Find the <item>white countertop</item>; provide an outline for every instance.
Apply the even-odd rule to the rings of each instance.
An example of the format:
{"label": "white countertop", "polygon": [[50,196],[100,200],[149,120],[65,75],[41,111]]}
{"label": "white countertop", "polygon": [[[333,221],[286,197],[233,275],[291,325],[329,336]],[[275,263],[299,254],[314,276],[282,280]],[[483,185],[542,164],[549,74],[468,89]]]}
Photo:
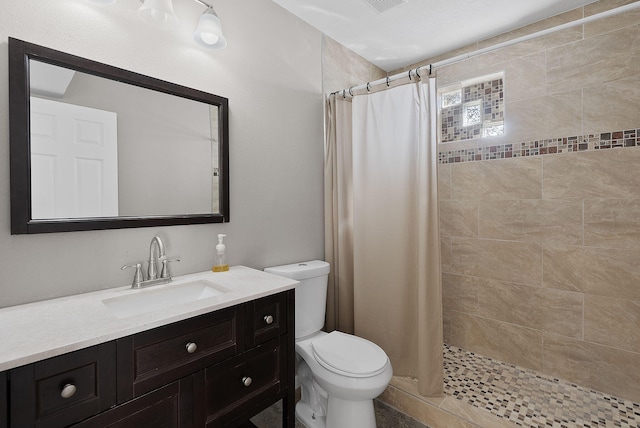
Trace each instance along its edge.
{"label": "white countertop", "polygon": [[[133,289],[129,286],[121,287],[0,309],[0,371],[6,370],[119,338],[196,316],[295,288],[299,284],[295,280],[270,274],[243,266],[234,266],[227,272],[214,273],[210,271],[176,277],[170,284],[158,285],[142,289]],[[167,309],[153,310],[126,318],[119,318],[103,304],[103,300],[121,297],[135,293],[149,293],[169,287],[177,286],[197,280],[205,280],[224,288],[227,292],[211,297],[173,306]]]}

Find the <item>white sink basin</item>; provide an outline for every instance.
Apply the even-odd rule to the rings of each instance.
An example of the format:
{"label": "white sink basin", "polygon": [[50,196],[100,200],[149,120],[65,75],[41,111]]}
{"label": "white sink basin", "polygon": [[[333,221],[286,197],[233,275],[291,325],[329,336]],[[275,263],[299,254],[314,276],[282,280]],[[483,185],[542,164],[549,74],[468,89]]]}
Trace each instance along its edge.
{"label": "white sink basin", "polygon": [[230,290],[206,280],[198,280],[181,284],[169,285],[165,287],[157,289],[152,288],[139,290],[131,290],[131,294],[102,300],[102,302],[115,317],[121,319],[163,309],[167,309],[179,305],[189,303],[217,296],[229,292]]}

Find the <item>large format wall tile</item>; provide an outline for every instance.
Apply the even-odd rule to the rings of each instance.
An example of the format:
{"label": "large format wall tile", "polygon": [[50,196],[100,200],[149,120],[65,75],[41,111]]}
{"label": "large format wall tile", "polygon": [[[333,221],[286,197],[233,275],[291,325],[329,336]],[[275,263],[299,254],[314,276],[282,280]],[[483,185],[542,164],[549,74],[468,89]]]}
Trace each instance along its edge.
{"label": "large format wall tile", "polygon": [[617,348],[640,353],[640,301],[632,301],[624,299],[614,299],[597,296],[585,295],[585,312],[584,316],[585,330],[584,339],[589,342],[593,342]]}
{"label": "large format wall tile", "polygon": [[549,93],[557,93],[623,78],[637,73],[640,69],[640,50],[636,48],[640,40],[640,26],[634,26],[579,41],[546,51],[547,69],[546,77]]}
{"label": "large format wall tile", "polygon": [[478,307],[478,315],[484,317],[507,322],[539,330],[576,338],[582,338],[583,298],[582,293],[577,293],[522,285],[490,280],[480,279],[477,290],[479,306]]}
{"label": "large format wall tile", "polygon": [[640,197],[640,174],[636,174],[633,168],[640,163],[640,148],[625,148],[579,153],[572,153],[561,155],[542,156],[544,171],[543,187],[544,191],[544,199],[567,198],[629,198]]}
{"label": "large format wall tile", "polygon": [[[589,38],[598,35],[618,30],[627,27],[637,25],[640,20],[640,11],[636,9],[635,11],[628,12],[597,20],[584,25],[585,38]],[[585,17],[591,16],[617,7],[632,3],[637,0],[600,0],[585,6]]]}
{"label": "large format wall tile", "polygon": [[438,164],[438,199],[442,200],[451,199],[451,176],[450,165],[444,164]]}
{"label": "large format wall tile", "polygon": [[640,249],[640,199],[587,199],[584,203],[584,245]]}
{"label": "large format wall tile", "polygon": [[544,52],[540,52],[510,61],[505,66],[505,77],[504,81],[505,89],[505,97],[508,102],[512,102],[537,97],[545,93],[546,89],[545,74],[545,57]]}
{"label": "large format wall tile", "polygon": [[452,310],[466,313],[477,314],[478,310],[478,278],[468,276],[443,273],[442,278],[443,308],[444,311]]}
{"label": "large format wall tile", "polygon": [[542,370],[542,332],[532,329],[498,321],[454,311],[447,311],[444,317],[444,339],[445,343],[462,348],[468,351],[475,352],[485,356],[536,370]]}
{"label": "large format wall tile", "polygon": [[582,90],[574,90],[557,94],[541,96],[512,102],[507,98],[507,104],[505,108],[505,133],[511,141],[518,142],[582,134]]}
{"label": "large format wall tile", "polygon": [[[575,26],[516,44],[480,56],[480,65],[485,67],[494,64],[512,60],[536,52],[542,52],[550,48],[562,45],[582,39],[583,33],[581,26]],[[515,30],[477,43],[480,48],[492,46],[503,41],[526,35],[582,18],[582,13],[580,9],[576,9]]]}
{"label": "large format wall tile", "polygon": [[501,239],[547,243],[582,244],[582,202],[578,200],[504,200],[502,201],[479,201],[479,226],[478,231],[479,237],[486,238]]}
{"label": "large format wall tile", "polygon": [[478,237],[478,201],[468,200],[441,200],[439,204],[440,212],[440,231],[442,236],[473,237]]}
{"label": "large format wall tile", "polygon": [[584,127],[583,132],[587,134],[594,133],[600,133],[605,130],[619,130],[636,129],[640,115],[640,72],[627,78],[588,87],[584,89],[583,103],[584,107],[583,117]]}
{"label": "large format wall tile", "polygon": [[508,199],[540,199],[542,194],[542,158],[526,158],[497,161],[488,161],[451,164],[451,199],[493,200]]}
{"label": "large format wall tile", "polygon": [[451,268],[451,237],[441,237],[441,266],[442,272],[450,272]]}
{"label": "large format wall tile", "polygon": [[624,351],[573,339],[553,335],[544,334],[543,354],[544,372],[561,378],[568,379],[578,384],[637,402],[640,400],[640,354]]}
{"label": "large format wall tile", "polygon": [[545,246],[543,252],[544,274],[543,283],[544,287],[582,292],[593,295],[640,300],[640,262],[640,251],[635,250],[572,246]]}
{"label": "large format wall tile", "polygon": [[539,244],[533,243],[464,238],[452,238],[452,261],[451,272],[466,275],[532,285],[541,285],[542,275],[542,249]]}

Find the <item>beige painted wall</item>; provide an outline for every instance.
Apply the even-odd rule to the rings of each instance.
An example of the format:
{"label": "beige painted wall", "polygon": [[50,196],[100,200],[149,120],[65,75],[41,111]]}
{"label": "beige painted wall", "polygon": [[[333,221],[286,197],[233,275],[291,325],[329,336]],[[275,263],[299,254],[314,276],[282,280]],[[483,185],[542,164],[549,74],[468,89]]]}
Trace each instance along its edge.
{"label": "beige painted wall", "polygon": [[229,98],[230,104],[230,153],[231,223],[218,225],[196,225],[30,235],[10,235],[9,160],[9,107],[6,95],[0,99],[0,307],[82,292],[127,285],[132,281],[132,272],[119,270],[122,265],[138,261],[147,263],[150,239],[157,234],[164,238],[170,256],[180,256],[182,261],[171,266],[175,275],[208,270],[213,264],[217,233],[225,233],[229,262],[257,268],[323,257],[323,106],[321,60],[322,34],[272,2],[259,0],[234,0],[215,4],[228,41],[228,48],[219,52],[206,50],[193,43],[192,32],[204,8],[194,2],[176,1],[174,7],[181,21],[178,31],[161,31],[140,21],[136,13],[139,1],[119,1],[109,6],[87,1],[0,0],[0,93],[8,94],[7,40],[10,36]]}
{"label": "beige painted wall", "polygon": [[[640,160],[640,148],[633,147],[439,165],[445,337],[447,343],[497,359],[536,370],[633,401],[640,402],[640,300],[640,179],[636,173]],[[438,69],[438,85],[505,70],[506,132],[505,137],[440,145],[440,150],[473,149],[493,145],[640,128],[640,12],[634,12],[566,30]],[[628,3],[605,0],[468,48],[469,51]]]}

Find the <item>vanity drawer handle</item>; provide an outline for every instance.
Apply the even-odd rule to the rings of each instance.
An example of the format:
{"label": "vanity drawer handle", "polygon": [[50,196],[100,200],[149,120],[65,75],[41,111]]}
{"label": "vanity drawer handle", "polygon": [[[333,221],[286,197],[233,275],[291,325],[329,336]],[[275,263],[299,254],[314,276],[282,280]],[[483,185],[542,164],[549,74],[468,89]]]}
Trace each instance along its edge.
{"label": "vanity drawer handle", "polygon": [[194,342],[190,342],[186,344],[186,349],[189,354],[194,353],[197,349],[197,344],[193,343]]}
{"label": "vanity drawer handle", "polygon": [[71,398],[76,393],[77,389],[75,385],[71,384],[65,384],[61,390],[60,394],[61,398],[66,399]]}
{"label": "vanity drawer handle", "polygon": [[267,325],[271,325],[273,323],[274,319],[272,315],[267,315],[263,318],[264,320],[264,321]]}
{"label": "vanity drawer handle", "polygon": [[252,378],[247,376],[246,376],[242,378],[242,382],[245,387],[249,387],[252,383]]}

